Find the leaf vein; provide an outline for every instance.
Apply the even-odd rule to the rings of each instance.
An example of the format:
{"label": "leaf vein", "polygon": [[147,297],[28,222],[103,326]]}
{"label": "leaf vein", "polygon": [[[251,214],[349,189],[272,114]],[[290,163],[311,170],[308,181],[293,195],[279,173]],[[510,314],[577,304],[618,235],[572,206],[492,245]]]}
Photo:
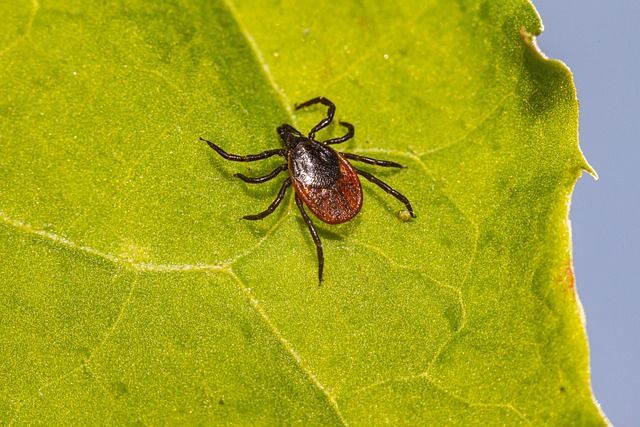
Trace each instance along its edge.
{"label": "leaf vein", "polygon": [[267,327],[285,350],[292,358],[298,367],[308,378],[311,382],[325,398],[337,417],[343,425],[347,426],[348,424],[341,412],[338,406],[336,398],[320,381],[315,373],[311,369],[307,362],[299,354],[271,320],[260,304],[259,300],[251,293],[251,291],[237,275],[232,271],[227,271],[237,283],[240,289],[245,295],[251,306],[263,321]]}
{"label": "leaf vein", "polygon": [[425,374],[421,374],[420,377],[426,380],[436,388],[446,394],[459,401],[467,404],[472,407],[489,407],[504,408],[509,410],[513,412],[527,424],[531,425],[531,423],[526,416],[511,403],[493,403],[475,402],[464,398],[454,393],[438,383],[432,378]]}
{"label": "leaf vein", "polygon": [[[96,352],[101,348],[114,332],[120,324],[126,310],[129,306],[135,289],[137,284],[137,279],[134,278],[127,295],[122,303],[114,321],[111,324],[100,341],[89,351],[89,355],[85,358],[76,366],[65,373],[41,385],[37,389],[37,395],[43,396],[43,391],[56,384],[60,383],[83,369],[89,369],[89,365]],[[25,399],[25,401],[16,408],[14,415],[9,425],[13,423],[26,403],[32,400],[35,396]],[[106,394],[107,391],[102,382],[98,380],[100,386]],[[112,277],[112,282],[119,276],[115,273]]]}
{"label": "leaf vein", "polygon": [[[459,328],[444,342],[436,352],[433,357],[427,365],[424,374],[430,371],[430,370],[440,356],[445,350],[454,341],[455,337],[463,331],[467,324],[467,314],[465,306],[462,304],[463,313]],[[477,253],[477,238],[474,241],[474,248],[470,259],[469,266],[458,290],[460,297],[462,303],[463,296],[462,291],[470,275]]]}
{"label": "leaf vein", "polygon": [[283,208],[283,212],[281,215],[276,221],[266,232],[253,246],[239,254],[225,261],[224,264],[226,266],[231,266],[240,260],[246,257],[252,253],[260,247],[289,217],[290,208],[292,203],[293,198],[290,198],[288,202],[287,201],[287,206]]}
{"label": "leaf vein", "polygon": [[466,131],[459,137],[453,141],[447,144],[433,148],[432,150],[428,150],[419,154],[420,157],[432,155],[439,152],[455,146],[465,141],[477,130],[486,123],[490,121],[510,99],[515,96],[515,89],[505,95],[492,107],[488,111],[485,115],[484,115]]}
{"label": "leaf vein", "polygon": [[285,91],[276,81],[272,73],[268,64],[264,58],[263,54],[252,35],[248,31],[241,23],[234,5],[230,0],[222,0],[222,2],[236,23],[238,28],[245,38],[269,83],[277,94],[282,105],[293,120],[293,116],[291,107],[291,103]]}
{"label": "leaf vein", "polygon": [[425,270],[401,264],[389,256],[382,250],[373,245],[371,245],[357,241],[351,241],[349,242],[360,246],[374,253],[387,261],[390,265],[403,270],[418,273],[438,286],[449,291],[454,293],[455,295],[461,310],[460,326],[452,337],[462,329],[466,323],[467,314],[461,290],[454,286],[443,283],[433,278]]}
{"label": "leaf vein", "polygon": [[409,383],[418,380],[422,380],[426,381],[436,389],[447,395],[452,399],[460,402],[470,407],[502,408],[511,411],[528,425],[532,425],[532,423],[525,414],[512,403],[490,403],[473,401],[460,396],[449,390],[434,380],[425,373],[420,373],[422,374],[407,376],[400,376],[376,382],[356,390],[350,394],[353,396],[374,388],[383,386],[394,382]]}
{"label": "leaf vein", "polygon": [[0,50],[0,58],[19,45],[23,41],[27,39],[31,34],[32,29],[34,20],[39,9],[40,5],[38,0],[31,0],[32,7],[27,23],[24,34],[21,35],[8,44],[4,49]]}
{"label": "leaf vein", "polygon": [[131,259],[105,252],[90,246],[79,244],[64,236],[51,232],[39,229],[26,222],[9,217],[4,211],[0,210],[0,224],[28,235],[33,235],[71,250],[87,254],[91,256],[105,260],[117,265],[125,267],[135,271],[146,272],[159,272],[163,273],[172,272],[199,271],[221,271],[229,269],[229,263],[213,264],[190,264],[168,263],[159,263],[137,262]]}
{"label": "leaf vein", "polygon": [[[387,149],[365,148],[367,149],[357,149],[351,150],[355,153],[377,153],[390,154],[405,157],[417,163],[422,168],[424,172],[432,181],[436,182],[435,178],[431,175],[427,166],[417,154],[400,151]],[[474,241],[477,241],[479,237],[479,227],[459,206],[450,195],[446,193],[443,189],[438,189],[443,195],[461,215],[465,221],[469,223],[474,230]]]}

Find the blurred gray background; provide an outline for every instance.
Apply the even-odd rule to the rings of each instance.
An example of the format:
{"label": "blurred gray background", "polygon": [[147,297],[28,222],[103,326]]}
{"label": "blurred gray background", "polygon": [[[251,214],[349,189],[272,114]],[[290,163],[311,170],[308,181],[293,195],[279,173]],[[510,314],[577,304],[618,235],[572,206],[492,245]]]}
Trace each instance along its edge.
{"label": "blurred gray background", "polygon": [[638,182],[638,156],[640,149],[637,130],[640,126],[640,34],[640,0],[532,0],[542,17],[545,30],[537,40],[541,50],[550,57],[563,60],[573,72],[580,103],[580,139],[583,152],[601,178],[596,182],[586,174],[579,180],[573,197],[571,215],[577,288],[586,314],[591,353],[592,386],[596,397],[612,423],[617,426],[640,426],[640,279],[640,186]]}

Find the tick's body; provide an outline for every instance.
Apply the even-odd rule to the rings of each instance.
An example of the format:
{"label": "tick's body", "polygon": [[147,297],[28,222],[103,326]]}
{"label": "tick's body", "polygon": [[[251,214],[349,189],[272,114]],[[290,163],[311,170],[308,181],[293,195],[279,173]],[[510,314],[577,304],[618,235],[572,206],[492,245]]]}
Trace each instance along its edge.
{"label": "tick's body", "polygon": [[315,242],[319,262],[318,277],[322,281],[324,259],[322,245],[312,222],[303,207],[305,204],[323,223],[338,224],[348,221],[358,214],[362,206],[362,190],[358,174],[379,186],[402,202],[411,216],[416,217],[408,199],[385,183],[369,173],[355,168],[349,163],[348,159],[384,167],[403,167],[398,163],[374,159],[349,153],[339,153],[328,145],[344,142],[354,136],[354,126],[345,122],[338,122],[349,131],[344,136],[320,142],[315,139],[315,133],[331,123],[335,110],[335,105],[326,98],[318,97],[297,105],[296,109],[319,103],[328,107],[328,116],[315,126],[306,137],[290,125],[284,124],[276,128],[286,148],[265,151],[259,154],[244,156],[229,154],[212,142],[200,138],[223,157],[228,160],[245,162],[259,160],[278,155],[287,158],[287,163],[281,165],[270,173],[261,177],[252,178],[239,174],[234,175],[249,183],[261,183],[272,179],[286,169],[291,176],[284,181],[276,198],[267,209],[259,214],[244,216],[243,219],[254,220],[261,219],[272,213],[282,200],[288,187],[292,184],[296,195],[296,203]]}
{"label": "tick's body", "polygon": [[359,179],[356,172],[350,164],[334,150],[315,141],[310,140],[299,143],[289,154],[288,164],[293,186],[296,193],[315,215],[324,222],[331,224],[338,224],[348,221],[358,214],[362,206],[362,191]]}

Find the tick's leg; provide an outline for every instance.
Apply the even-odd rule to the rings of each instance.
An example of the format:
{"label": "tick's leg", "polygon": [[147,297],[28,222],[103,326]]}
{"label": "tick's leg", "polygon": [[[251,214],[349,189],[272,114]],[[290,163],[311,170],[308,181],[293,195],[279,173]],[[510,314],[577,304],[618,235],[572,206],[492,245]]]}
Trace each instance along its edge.
{"label": "tick's leg", "polygon": [[340,121],[339,124],[347,128],[347,132],[344,136],[327,140],[322,143],[326,145],[327,145],[339,143],[346,141],[350,139],[354,136],[355,132],[354,126],[352,124],[345,122]]}
{"label": "tick's leg", "polygon": [[412,217],[415,218],[416,216],[413,211],[412,207],[408,199],[403,195],[378,178],[367,172],[354,168],[356,172],[370,181],[377,185],[385,191],[393,196],[404,204]]}
{"label": "tick's leg", "polygon": [[335,111],[335,105],[331,101],[324,97],[316,97],[305,102],[294,105],[296,110],[319,103],[324,105],[328,107],[327,117],[320,121],[310,132],[308,136],[310,139],[314,139],[315,133],[322,129],[331,123],[333,119]]}
{"label": "tick's leg", "polygon": [[290,186],[291,182],[288,177],[283,183],[275,199],[266,210],[260,213],[253,215],[247,215],[242,217],[243,219],[250,220],[259,220],[271,214],[278,206],[281,202],[285,194],[288,187]]}
{"label": "tick's leg", "polygon": [[321,284],[323,275],[323,267],[324,263],[323,250],[322,243],[312,222],[305,210],[302,202],[297,195],[295,197],[296,203],[306,224],[308,227],[314,241],[316,248],[317,252],[318,264],[318,272],[319,284]]}
{"label": "tick's leg", "polygon": [[268,174],[260,177],[248,177],[242,174],[238,173],[234,174],[234,176],[239,178],[244,181],[248,183],[252,183],[257,184],[266,182],[276,177],[280,173],[288,168],[288,164],[283,164]]}
{"label": "tick's leg", "polygon": [[385,167],[389,167],[404,168],[404,166],[398,163],[389,161],[376,159],[368,157],[358,155],[350,153],[341,152],[340,154],[344,157],[348,159],[358,161],[369,164]]}
{"label": "tick's leg", "polygon": [[200,140],[205,142],[220,155],[227,160],[235,161],[240,162],[248,162],[260,160],[268,158],[277,155],[283,156],[287,153],[285,149],[276,149],[268,150],[258,154],[254,154],[242,156],[228,153],[214,143],[205,139],[200,136]]}

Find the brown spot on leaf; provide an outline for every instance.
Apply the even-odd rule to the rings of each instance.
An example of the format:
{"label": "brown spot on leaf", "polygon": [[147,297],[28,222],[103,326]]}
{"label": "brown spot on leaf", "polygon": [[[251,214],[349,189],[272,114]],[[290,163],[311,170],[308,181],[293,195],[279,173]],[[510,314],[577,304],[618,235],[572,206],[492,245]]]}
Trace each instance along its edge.
{"label": "brown spot on leaf", "polygon": [[568,284],[568,286],[571,290],[575,288],[575,277],[572,265],[569,263],[565,270],[566,275]]}
{"label": "brown spot on leaf", "polygon": [[556,281],[558,285],[567,290],[574,291],[575,287],[575,277],[571,257],[565,263],[564,267],[560,271],[557,277]]}

